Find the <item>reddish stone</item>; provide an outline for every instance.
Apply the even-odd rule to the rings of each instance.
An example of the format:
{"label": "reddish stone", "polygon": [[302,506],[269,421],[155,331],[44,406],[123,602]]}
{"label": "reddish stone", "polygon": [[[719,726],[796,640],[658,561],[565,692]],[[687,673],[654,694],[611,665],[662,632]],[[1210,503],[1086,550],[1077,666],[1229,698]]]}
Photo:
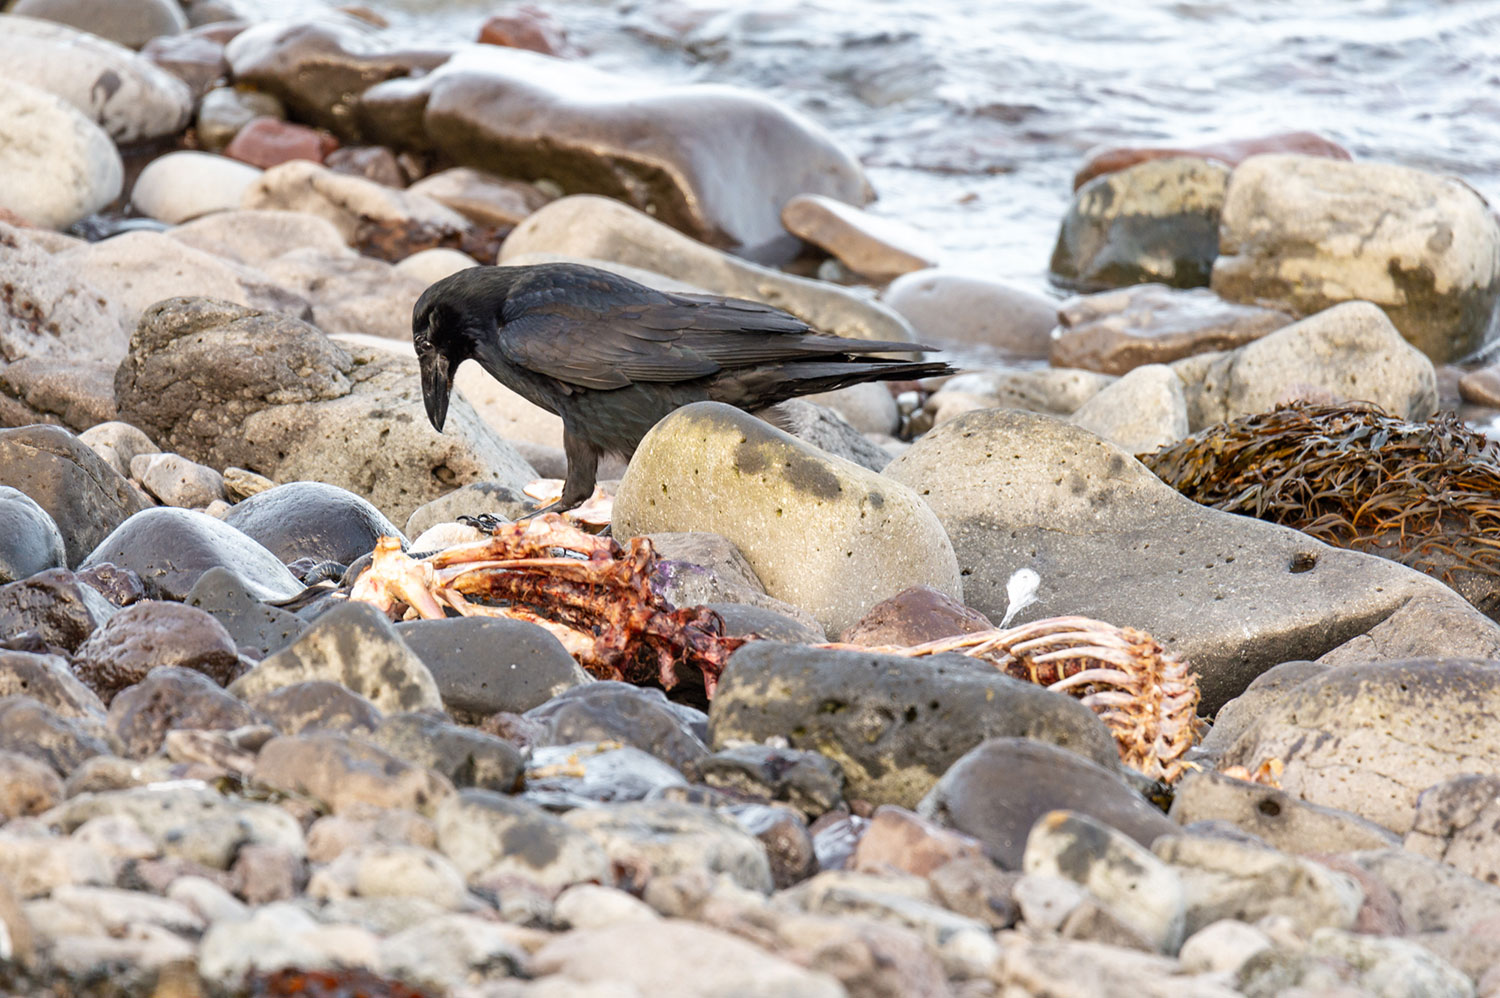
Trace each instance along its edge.
{"label": "reddish stone", "polygon": [[224,150],[225,155],[264,169],[293,160],[308,160],[321,164],[329,153],[338,148],[339,143],[332,135],[312,128],[267,117],[258,117],[246,124]]}
{"label": "reddish stone", "polygon": [[405,188],[406,178],[395,153],[383,146],[357,146],[336,149],[327,156],[325,165],[336,172],[361,177],[393,188]]}
{"label": "reddish stone", "polygon": [[1274,135],[1206,144],[1193,147],[1113,147],[1091,150],[1075,175],[1073,185],[1075,190],[1096,177],[1121,170],[1148,160],[1178,157],[1199,157],[1217,161],[1232,167],[1251,156],[1268,153],[1292,153],[1343,160],[1352,160],[1351,154],[1337,143],[1311,132],[1288,132]]}
{"label": "reddish stone", "polygon": [[850,866],[860,872],[879,873],[894,870],[924,876],[956,859],[983,856],[983,848],[979,840],[928,821],[911,811],[892,805],[883,805],[878,808],[854,850]]}
{"label": "reddish stone", "polygon": [[871,608],[864,617],[842,635],[842,642],[869,647],[892,646],[904,647],[952,636],[991,629],[994,625],[979,611],[966,607],[949,596],[929,586],[919,585],[904,590]]}
{"label": "reddish stone", "polygon": [[566,57],[576,55],[577,51],[567,40],[562,28],[545,11],[530,5],[522,5],[509,12],[492,16],[482,24],[478,39],[479,43],[524,49],[554,56]]}

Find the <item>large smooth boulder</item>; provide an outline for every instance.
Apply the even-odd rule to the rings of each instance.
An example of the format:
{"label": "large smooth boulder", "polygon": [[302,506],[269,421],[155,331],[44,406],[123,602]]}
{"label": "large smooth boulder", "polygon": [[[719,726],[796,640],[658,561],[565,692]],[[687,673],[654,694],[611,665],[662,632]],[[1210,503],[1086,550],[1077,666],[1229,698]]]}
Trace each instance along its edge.
{"label": "large smooth boulder", "polygon": [[864,204],[874,195],[859,163],[819,126],[786,107],[753,92],[726,86],[664,86],[615,76],[579,63],[515,49],[478,45],[461,51],[432,73],[419,78],[389,81],[366,92],[360,103],[366,119],[389,145],[419,136],[457,163],[528,180],[548,178],[568,192],[599,194],[620,200],[699,240],[727,248],[752,251],[779,243],[780,255],[791,255],[797,242],[781,227],[781,207],[798,194],[823,194],[851,204]]}
{"label": "large smooth boulder", "polygon": [[318,482],[291,482],[259,493],[236,504],[225,514],[224,521],[257,541],[286,563],[303,558],[348,564],[371,551],[381,537],[389,536],[405,541],[401,531],[368,502],[350,491]]}
{"label": "large smooth boulder", "polygon": [[809,610],[830,633],[838,633],[859,620],[870,607],[912,585],[928,585],[962,599],[962,584],[949,542],[936,518],[914,491],[856,464],[828,455],[731,406],[705,402],[680,408],[656,425],[639,444],[614,501],[614,532],[623,537],[666,531],[703,531],[720,534],[738,547],[771,596]]}
{"label": "large smooth boulder", "polygon": [[1369,300],[1381,306],[1405,337],[1436,362],[1461,359],[1484,348],[1495,336],[1494,312],[1500,291],[1500,225],[1485,200],[1461,181],[1402,166],[1291,155],[1266,155],[1249,158],[1234,171],[1224,202],[1219,251],[1212,278],[1213,290],[1227,299],[1281,307],[1303,316],[1351,299]]}
{"label": "large smooth boulder", "polygon": [[914,326],[921,343],[957,346],[970,350],[993,351],[1003,357],[1045,358],[1051,346],[1051,332],[1060,322],[1057,302],[1021,288],[939,267],[912,272],[895,279],[883,292],[880,299]]}
{"label": "large smooth boulder", "polygon": [[[969,413],[930,432],[887,468],[885,475],[917,491],[942,521],[960,562],[967,603],[996,620],[1005,615],[1009,576],[1022,567],[1040,574],[1039,598],[1015,617],[1015,622],[1076,613],[1147,632],[1198,670],[1205,711],[1211,712],[1272,665],[1295,659],[1312,659],[1374,628],[1419,595],[1462,604],[1462,598],[1433,579],[1385,559],[1329,547],[1296,530],[1199,506],[1165,485],[1130,455],[1079,428],[1045,416],[1013,411],[992,410]],[[1473,642],[1492,641],[1495,624],[1470,619]]]}
{"label": "large smooth boulder", "polygon": [[[0,358],[9,364],[24,358],[54,358],[74,364],[95,360],[116,364],[124,357],[130,337],[87,276],[74,266],[60,261],[31,238],[30,231],[0,222],[0,255],[3,259],[4,281],[12,290],[0,298]],[[49,169],[57,169],[50,159],[54,152],[48,147]],[[8,178],[16,175],[2,170]]]}
{"label": "large smooth boulder", "polygon": [[106,5],[87,0],[17,0],[10,8],[12,13],[61,23],[138,50],[156,36],[175,34],[187,30],[188,20],[177,0],[114,0]]}
{"label": "large smooth boulder", "polygon": [[[6,78],[0,88],[0,126],[7,139],[0,147],[0,174],[7,178],[0,188],[0,208],[39,226],[61,229],[104,207],[120,195],[123,183],[123,163],[108,135],[67,101],[43,89]],[[0,15],[0,50],[3,46],[4,15]]]}
{"label": "large smooth boulder", "polygon": [[249,537],[204,512],[168,507],[155,507],[142,510],[125,520],[93,549],[81,566],[86,569],[106,562],[136,572],[151,596],[184,601],[202,576],[216,568],[224,568],[234,573],[258,600],[288,599],[304,588],[279,559]]}

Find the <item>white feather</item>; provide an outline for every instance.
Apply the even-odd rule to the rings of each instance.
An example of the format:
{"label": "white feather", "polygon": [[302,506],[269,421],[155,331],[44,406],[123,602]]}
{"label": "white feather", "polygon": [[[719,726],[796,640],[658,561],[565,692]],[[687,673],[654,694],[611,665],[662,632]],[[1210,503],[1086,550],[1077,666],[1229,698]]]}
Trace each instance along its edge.
{"label": "white feather", "polygon": [[1006,627],[1018,612],[1036,601],[1040,580],[1038,573],[1028,568],[1022,568],[1013,573],[1008,582],[1007,587],[1008,607],[999,627]]}

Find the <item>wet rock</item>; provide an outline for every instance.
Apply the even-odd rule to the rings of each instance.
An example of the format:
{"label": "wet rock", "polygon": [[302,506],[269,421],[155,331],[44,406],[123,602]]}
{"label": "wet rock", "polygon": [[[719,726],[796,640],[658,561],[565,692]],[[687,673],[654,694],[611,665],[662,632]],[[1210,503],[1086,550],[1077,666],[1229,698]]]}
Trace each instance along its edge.
{"label": "wet rock", "polygon": [[1399,840],[1391,832],[1354,814],[1316,805],[1276,788],[1237,780],[1217,773],[1206,771],[1188,774],[1176,785],[1170,816],[1181,825],[1210,820],[1225,821],[1279,849],[1296,853],[1337,853],[1398,846]]}
{"label": "wet rock", "polygon": [[965,572],[965,603],[994,618],[1005,612],[1007,580],[1018,568],[1033,567],[1042,577],[1037,601],[1016,615],[1016,624],[1068,612],[1146,630],[1168,650],[1191,661],[1198,672],[1204,714],[1214,711],[1269,666],[1296,659],[1311,659],[1374,627],[1420,593],[1452,603],[1460,597],[1426,577],[1382,559],[1324,546],[1293,530],[1201,507],[1173,493],[1133,458],[1090,434],[1042,415],[996,411],[970,413],[927,434],[887,469],[886,475],[919,491],[944,524]]}
{"label": "wet rock", "polygon": [[455,791],[447,778],[420,766],[410,764],[367,742],[343,734],[322,733],[273,738],[262,747],[257,757],[254,775],[255,782],[272,789],[310,795],[336,814],[362,804],[410,810],[429,815]]}
{"label": "wet rock", "polygon": [[[962,592],[956,565],[948,558],[948,541],[927,508],[914,493],[853,464],[828,457],[763,422],[730,407],[714,403],[699,403],[674,411],[646,436],[637,450],[615,499],[614,524],[623,537],[659,531],[707,531],[722,535],[739,547],[770,595],[809,610],[824,627],[837,633],[858,620],[873,604],[914,584],[928,584],[953,596]],[[707,467],[718,473],[700,474]]]}
{"label": "wet rock", "polygon": [[798,278],[752,264],[700,244],[645,213],[605,197],[575,196],[561,199],[541,208],[522,221],[505,241],[498,261],[503,265],[542,262],[532,257],[538,253],[595,265],[607,261],[653,272],[663,278],[644,282],[665,290],[678,290],[661,281],[686,282],[707,292],[765,302],[786,310],[819,330],[840,336],[891,341],[914,341],[912,328],[894,311],[830,284]]}
{"label": "wet rock", "polygon": [[400,188],[407,186],[407,176],[394,152],[384,146],[343,146],[330,153],[325,159],[325,165],[336,172],[364,178],[387,186]]}
{"label": "wet rock", "polygon": [[129,515],[146,508],[149,501],[75,436],[62,428],[41,425],[0,430],[0,482],[26,494],[50,515],[62,534],[68,565],[76,565]]}
{"label": "wet rock", "polygon": [[705,869],[712,875],[722,874],[746,889],[767,893],[773,888],[765,847],[730,818],[694,806],[670,801],[639,801],[596,810],[573,810],[562,818],[570,827],[585,832],[603,849],[622,878],[623,887],[638,891],[653,879],[684,871]]}
{"label": "wet rock", "polygon": [[612,742],[587,742],[552,746],[530,746],[524,799],[556,811],[667,796],[688,786],[682,772],[642,750]]}
{"label": "wet rock", "polygon": [[1419,659],[1407,661],[1350,665],[1305,679],[1287,698],[1269,708],[1222,757],[1221,765],[1255,765],[1276,758],[1284,765],[1280,786],[1289,793],[1318,804],[1350,811],[1404,836],[1412,827],[1422,790],[1464,773],[1490,770],[1487,760],[1500,744],[1488,704],[1499,666],[1492,662],[1457,659]]}
{"label": "wet rock", "polygon": [[910,323],[922,343],[989,350],[1003,357],[1034,359],[1046,358],[1051,347],[1051,331],[1059,324],[1058,307],[1051,299],[1008,285],[935,267],[897,277],[882,293],[881,300]]}
{"label": "wet rock", "polygon": [[1230,172],[1222,165],[1198,158],[1184,157],[1149,161],[1094,179],[1079,189],[1062,224],[1050,265],[1050,277],[1060,285],[1085,292],[1151,282],[1186,288],[1207,285],[1219,248],[1219,217]]}
{"label": "wet rock", "polygon": [[249,698],[250,707],[271,721],[281,733],[289,735],[317,732],[338,732],[367,735],[379,725],[383,718],[382,713],[364,697],[350,690],[341,683],[327,680],[311,680],[283,686]]}
{"label": "wet rock", "polygon": [[152,161],[139,175],[131,191],[131,202],[138,211],[152,218],[174,225],[215,212],[239,208],[245,190],[260,177],[260,169],[223,156],[188,150],[169,153]]}
{"label": "wet rock", "polygon": [[1273,409],[1277,403],[1302,398],[1373,401],[1392,414],[1419,421],[1431,416],[1437,405],[1436,378],[1429,361],[1402,339],[1380,310],[1366,302],[1352,302],[1327,309],[1228,353],[1197,355],[1171,365],[1185,383],[1190,428],[1196,430],[1213,423]]}
{"label": "wet rock", "polygon": [[755,94],[729,87],[658,87],[600,72],[588,66],[513,49],[479,46],[461,51],[426,77],[385,83],[365,93],[361,110],[389,138],[415,130],[457,163],[531,180],[547,177],[571,193],[603,194],[651,214],[695,239],[728,248],[757,250],[780,242],[776,255],[789,255],[791,241],[782,226],[778,208],[796,194],[823,194],[857,205],[872,197],[860,165],[817,125]]}
{"label": "wet rock", "polygon": [[[244,27],[246,22],[237,21],[225,24],[202,25],[178,34],[157,36],[141,48],[141,55],[187,85],[195,103],[228,76],[228,65],[223,53],[226,41]],[[191,11],[188,19],[193,23]],[[203,0],[210,3],[218,0]]]}
{"label": "wet rock", "polygon": [[466,167],[455,167],[428,175],[410,186],[410,191],[432,199],[463,215],[478,224],[489,226],[513,226],[554,199],[533,185]]}
{"label": "wet rock", "polygon": [[175,134],[188,123],[191,113],[191,96],[187,86],[146,59],[113,42],[61,24],[11,14],[4,16],[0,33],[0,57],[12,78],[26,81],[65,100],[97,124],[117,143],[128,143]]}
{"label": "wet rock", "polygon": [[1080,368],[1119,376],[1145,364],[1162,364],[1201,353],[1236,349],[1294,321],[1294,317],[1285,311],[1225,301],[1207,289],[1182,290],[1152,283],[1068,299],[1057,308],[1059,335],[1050,341],[1050,361],[1055,367]]}
{"label": "wet rock", "polygon": [[[1474,877],[1492,884],[1500,883],[1500,844],[1495,837],[1495,828],[1500,822],[1500,777],[1470,773],[1458,776],[1424,790],[1418,798],[1416,816],[1400,847],[1442,862]],[[1369,848],[1397,845],[1388,842],[1363,846]]]}
{"label": "wet rock", "polygon": [[295,818],[277,806],[225,797],[206,786],[161,784],[104,792],[79,792],[44,816],[45,821],[69,834],[90,819],[106,816],[123,816],[133,819],[164,855],[183,858],[216,870],[229,870],[239,849],[246,844],[261,844],[280,848],[301,856],[305,849],[301,830]]}
{"label": "wet rock", "polygon": [[854,851],[851,867],[856,871],[873,874],[896,872],[925,876],[940,868],[968,857],[984,858],[982,844],[976,839],[936,824],[908,810],[890,805],[882,805],[875,810]]}
{"label": "wet rock", "polygon": [[507,885],[544,891],[553,896],[574,883],[614,884],[609,858],[590,836],[535,806],[488,790],[465,790],[441,803],[434,816],[441,851],[456,863],[471,885],[482,883],[502,888]]}
{"label": "wet rock", "polygon": [[206,149],[216,152],[228,145],[238,131],[252,120],[263,117],[284,118],[285,113],[280,101],[272,95],[255,90],[224,86],[215,88],[204,94],[198,104],[195,124],[200,143]]}
{"label": "wet rock", "polygon": [[94,716],[70,716],[29,696],[13,695],[0,698],[0,751],[20,753],[50,766],[60,775],[66,776],[88,758],[109,753],[108,746],[101,737],[102,727]]}
{"label": "wet rock", "polygon": [[248,651],[256,658],[261,658],[293,642],[305,627],[305,623],[293,613],[258,601],[232,569],[225,567],[215,567],[202,574],[184,599],[184,603],[210,613],[230,635],[237,648]]}
{"label": "wet rock", "polygon": [[374,83],[418,71],[432,70],[451,54],[442,50],[401,50],[371,27],[351,18],[331,18],[301,21],[271,21],[255,25],[238,35],[225,49],[235,80],[278,97],[296,119],[328,128],[346,140],[358,140],[363,130],[356,118],[357,96]]}
{"label": "wet rock", "polygon": [[641,749],[684,772],[708,754],[703,741],[707,731],[702,713],[668,701],[660,690],[640,688],[624,682],[592,682],[569,690],[526,712],[526,717],[544,724],[541,744],[562,745],[580,742],[615,741]]}
{"label": "wet rock", "polygon": [[132,462],[132,477],[141,482],[146,491],[164,504],[188,508],[201,508],[226,497],[222,475],[217,471],[174,454],[139,455]]}
{"label": "wet rock", "polygon": [[296,250],[310,250],[326,256],[353,255],[336,228],[324,219],[300,212],[269,210],[235,210],[216,213],[170,229],[167,233],[174,239],[211,254],[252,267],[258,267]]}
{"label": "wet rock", "polygon": [[113,881],[113,868],[108,858],[84,844],[63,839],[0,829],[0,877],[4,877],[8,885],[8,892],[18,900],[47,895],[56,889],[69,885],[106,885]]}
{"label": "wet rock", "polygon": [[37,815],[56,805],[64,797],[63,784],[53,767],[41,761],[16,752],[4,751],[0,753],[0,819],[6,820]]}
{"label": "wet rock", "polygon": [[63,538],[51,516],[28,496],[16,489],[0,485],[0,583],[7,583],[26,578],[50,568],[64,568],[66,563]]}
{"label": "wet rock", "polygon": [[1071,422],[1133,454],[1147,453],[1178,442],[1189,433],[1188,411],[1183,380],[1169,367],[1157,363],[1136,368],[1089,399],[1070,418]]}
{"label": "wet rock", "polygon": [[10,9],[10,13],[61,23],[130,48],[138,49],[153,38],[187,30],[187,21],[179,5],[171,0],[126,0],[101,7],[86,0],[18,0]]}
{"label": "wet rock", "polygon": [[75,676],[67,660],[61,656],[3,650],[0,654],[0,697],[24,696],[38,701],[62,716],[98,721],[104,717],[105,707],[96,695]]}
{"label": "wet rock", "polygon": [[207,571],[221,567],[232,571],[251,594],[264,599],[287,599],[303,589],[283,564],[264,548],[216,518],[200,512],[160,506],[135,514],[102,540],[84,560],[83,569],[106,562],[135,571],[152,597],[182,601]]}
{"label": "wet rock", "polygon": [[259,721],[257,713],[227,693],[201,672],[173,666],[156,667],[142,682],[121,691],[111,702],[108,726],[112,741],[122,756],[141,759],[154,754],[161,746],[168,731],[177,728],[199,730],[230,730]]}
{"label": "wet rock", "polygon": [[843,201],[817,194],[800,194],[786,201],[781,210],[782,224],[794,235],[828,252],[855,273],[879,280],[888,280],[907,273],[933,267],[938,254],[936,246],[923,234],[895,220],[871,214]]}
{"label": "wet rock", "polygon": [[176,602],[146,600],[117,612],[74,651],[74,672],[107,703],[123,688],[141,682],[152,669],[165,666],[186,668],[204,674],[220,687],[236,678],[241,668],[233,641],[227,631],[207,612]]}
{"label": "wet rock", "polygon": [[446,777],[458,788],[473,787],[511,793],[521,782],[524,761],[521,753],[514,745],[495,736],[419,713],[403,713],[386,718],[370,737],[371,741],[397,757],[413,764],[426,767]]}
{"label": "wet rock", "polygon": [[706,785],[789,803],[810,820],[836,809],[843,803],[843,772],[832,760],[818,752],[749,744],[726,748],[696,761],[692,769]]}
{"label": "wet rock", "polygon": [[1176,833],[1178,827],[1128,787],[1121,777],[1090,760],[1056,746],[1026,738],[994,738],[979,745],[952,765],[916,808],[919,814],[982,840],[991,858],[1007,870],[1021,869],[1027,834],[1042,816],[1053,810],[1074,810],[1122,832],[1146,847],[1158,836]]}
{"label": "wet rock", "polygon": [[475,719],[503,711],[522,713],[590,680],[553,634],[532,623],[503,618],[469,617],[444,620],[402,622],[396,632],[433,675],[445,709],[456,716]]}
{"label": "wet rock", "polygon": [[1251,922],[1270,914],[1290,917],[1303,937],[1320,927],[1352,928],[1365,895],[1354,879],[1308,860],[1262,846],[1216,838],[1169,835],[1157,840],[1152,848],[1157,857],[1171,865],[1181,879],[1187,908],[1186,923],[1188,935],[1224,917]]}
{"label": "wet rock", "polygon": [[239,986],[251,970],[271,971],[286,968],[313,970],[324,968],[370,968],[380,965],[380,940],[373,933],[349,924],[320,924],[295,902],[278,902],[254,909],[246,920],[215,922],[204,935],[198,948],[198,973],[208,984],[224,987]]}
{"label": "wet rock", "polygon": [[[123,163],[108,136],[87,117],[61,97],[15,79],[9,79],[0,101],[0,120],[13,138],[0,152],[0,165],[8,179],[4,192],[0,194],[0,208],[36,225],[61,229],[104,207],[119,196],[123,183]],[[12,18],[1,15],[7,28]]]}
{"label": "wet rock", "polygon": [[278,117],[263,116],[254,118],[241,127],[223,151],[225,156],[261,169],[267,169],[292,160],[303,160],[321,164],[328,153],[338,146],[337,140],[326,132],[282,120]]}
{"label": "wet rock", "polygon": [[1001,675],[991,666],[956,656],[935,656],[918,659],[872,653],[798,647],[768,642],[751,642],[732,655],[710,710],[710,745],[719,749],[734,741],[760,742],[774,736],[787,738],[793,748],[817,750],[843,768],[848,798],[913,807],[959,758],[987,738],[1020,736],[1045,740],[1078,751],[1113,772],[1119,758],[1112,737],[1093,714],[1074,699]]}
{"label": "wet rock", "polygon": [[481,24],[477,41],[481,43],[528,50],[546,55],[565,57],[575,56],[579,54],[568,41],[562,27],[545,10],[529,5],[522,5],[489,17]]}
{"label": "wet rock", "polygon": [[415,361],[381,355],[360,347],[345,352],[315,328],[292,319],[204,299],[172,299],[149,309],[132,341],[131,355],[116,376],[116,391],[125,417],[180,454],[215,467],[238,466],[281,480],[315,480],[357,491],[393,519],[402,520],[419,506],[467,482],[492,479],[518,488],[535,476],[508,445],[482,426],[465,403],[455,400],[444,435],[435,433],[427,423]]}
{"label": "wet rock", "polygon": [[348,564],[373,550],[376,542],[384,535],[406,541],[405,535],[370,503],[348,490],[314,481],[288,483],[254,495],[236,504],[225,517],[225,522],[260,543],[285,563],[304,558]]}
{"label": "wet rock", "polygon": [[355,245],[369,236],[371,226],[417,226],[456,237],[470,228],[467,218],[422,195],[388,187],[369,180],[335,172],[319,164],[303,160],[292,160],[268,169],[246,191],[242,204],[247,209],[300,211],[325,219],[337,227],[347,244]]}
{"label": "wet rock", "polygon": [[419,658],[404,644],[388,620],[369,604],[351,601],[325,613],[292,644],[265,659],[231,685],[231,692],[247,700],[293,683],[319,679],[338,682],[370,700],[382,712],[443,708],[433,677]]}
{"label": "wet rock", "polygon": [[0,587],[0,624],[6,634],[17,635],[32,631],[46,645],[72,651],[114,614],[115,608],[96,591],[72,573],[62,569],[51,569]]}
{"label": "wet rock", "polygon": [[1308,156],[1271,155],[1254,157],[1236,169],[1224,203],[1221,255],[1214,266],[1214,291],[1229,300],[1275,303],[1301,316],[1356,298],[1380,305],[1403,336],[1435,362],[1461,359],[1480,351],[1494,336],[1490,319],[1500,288],[1500,227],[1481,196],[1460,181],[1393,164],[1344,162]]}
{"label": "wet rock", "polygon": [[1207,159],[1233,167],[1252,156],[1270,153],[1292,153],[1341,160],[1351,160],[1351,154],[1340,145],[1316,133],[1300,131],[1181,147],[1128,146],[1091,149],[1086,155],[1083,163],[1075,174],[1073,185],[1075,190],[1096,177],[1150,160],[1188,156]]}

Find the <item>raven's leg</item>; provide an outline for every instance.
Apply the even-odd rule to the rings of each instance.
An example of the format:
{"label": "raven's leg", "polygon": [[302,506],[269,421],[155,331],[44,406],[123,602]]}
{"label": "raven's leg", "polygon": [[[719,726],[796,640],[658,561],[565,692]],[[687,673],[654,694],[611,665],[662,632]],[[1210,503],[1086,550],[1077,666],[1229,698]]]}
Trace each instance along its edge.
{"label": "raven's leg", "polygon": [[567,462],[567,470],[561,497],[555,502],[525,515],[519,519],[525,519],[545,513],[566,511],[578,507],[590,498],[594,491],[597,481],[597,469],[600,453],[594,446],[570,431],[565,426],[563,443]]}

